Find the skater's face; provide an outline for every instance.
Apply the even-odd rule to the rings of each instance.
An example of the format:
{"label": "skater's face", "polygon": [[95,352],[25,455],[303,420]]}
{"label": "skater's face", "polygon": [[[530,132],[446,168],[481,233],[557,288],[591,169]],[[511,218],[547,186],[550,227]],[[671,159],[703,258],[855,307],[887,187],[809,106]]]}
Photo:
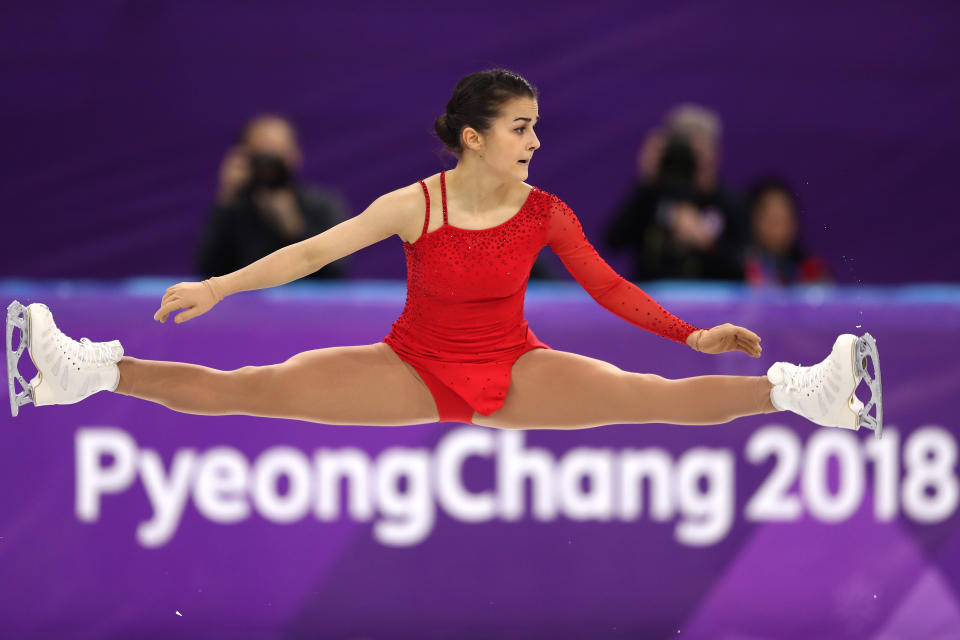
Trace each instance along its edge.
{"label": "skater's face", "polygon": [[527,179],[531,157],[540,146],[540,142],[533,128],[539,119],[538,102],[533,98],[524,97],[511,99],[503,105],[499,115],[489,129],[468,142],[480,157],[480,161],[505,179],[523,181]]}

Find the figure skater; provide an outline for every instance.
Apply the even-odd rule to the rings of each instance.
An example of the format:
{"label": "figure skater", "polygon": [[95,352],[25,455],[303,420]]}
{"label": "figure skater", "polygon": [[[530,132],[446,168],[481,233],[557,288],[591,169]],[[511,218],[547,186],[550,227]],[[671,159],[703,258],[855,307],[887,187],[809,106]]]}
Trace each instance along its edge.
{"label": "figure skater", "polygon": [[[812,367],[775,362],[764,377],[712,375],[675,379],[624,370],[601,360],[553,349],[537,338],[522,315],[529,272],[541,248],[549,246],[578,281],[600,305],[635,325],[709,355],[739,350],[755,358],[761,355],[760,337],[750,330],[727,323],[707,329],[694,327],[671,314],[636,286],[615,273],[593,249],[573,211],[555,195],[524,183],[540,142],[534,128],[539,119],[537,93],[523,77],[498,69],[469,74],[458,82],[444,113],[435,121],[435,133],[458,160],[455,167],[377,198],[365,211],[327,231],[277,251],[237,271],[200,282],[182,282],[167,289],[153,318],[163,323],[177,310],[176,324],[207,313],[225,296],[292,282],[365,247],[397,234],[402,241],[407,263],[407,296],[404,310],[384,340],[370,345],[323,348],[300,353],[281,363],[222,371],[194,364],[139,359],[125,355],[119,342],[72,341],[56,327],[49,309],[39,302],[25,307],[14,301],[8,309],[8,369],[12,412],[29,401],[38,406],[73,403],[103,389],[140,398],[186,413],[210,415],[234,414],[295,419],[330,424],[394,426],[450,421],[507,429],[575,429],[622,423],[719,424],[743,416],[789,410],[821,425],[854,429],[865,426],[880,434],[882,405],[876,419],[867,412],[880,398],[878,356],[872,336],[839,335],[826,359]],[[15,367],[25,345],[39,373],[27,384]],[[856,397],[855,390],[865,376],[874,394],[867,407]],[[10,338],[14,325],[21,328],[21,345],[14,352]],[[875,377],[866,369],[867,356],[873,360]],[[14,376],[25,389],[14,393]]]}

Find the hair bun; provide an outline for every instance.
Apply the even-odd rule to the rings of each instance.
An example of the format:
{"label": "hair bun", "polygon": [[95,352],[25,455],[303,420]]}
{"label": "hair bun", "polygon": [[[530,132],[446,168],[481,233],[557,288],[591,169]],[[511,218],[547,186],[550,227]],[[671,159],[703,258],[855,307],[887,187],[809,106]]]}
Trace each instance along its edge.
{"label": "hair bun", "polygon": [[434,124],[434,129],[436,134],[441,141],[448,148],[458,148],[457,133],[451,125],[450,118],[445,112],[437,118]]}

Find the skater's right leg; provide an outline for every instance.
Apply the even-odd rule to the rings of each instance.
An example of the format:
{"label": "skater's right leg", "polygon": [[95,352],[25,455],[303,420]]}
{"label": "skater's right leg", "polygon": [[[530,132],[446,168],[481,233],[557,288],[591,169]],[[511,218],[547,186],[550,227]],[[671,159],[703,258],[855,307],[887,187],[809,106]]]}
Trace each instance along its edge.
{"label": "skater's right leg", "polygon": [[119,361],[120,379],[116,392],[159,403],[179,412],[209,415],[237,414],[296,419],[334,425],[341,424],[392,426],[429,423],[438,421],[437,408],[430,392],[411,366],[400,359],[387,344],[381,342],[369,345],[325,348],[300,353],[282,363],[264,366],[250,366],[224,371],[194,364],[146,360],[124,357]]}

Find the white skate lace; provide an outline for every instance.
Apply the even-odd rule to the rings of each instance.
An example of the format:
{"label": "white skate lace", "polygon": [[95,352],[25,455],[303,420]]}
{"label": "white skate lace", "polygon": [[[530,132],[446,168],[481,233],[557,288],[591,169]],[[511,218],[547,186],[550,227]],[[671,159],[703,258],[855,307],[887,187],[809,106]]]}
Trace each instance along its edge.
{"label": "white skate lace", "polygon": [[798,392],[802,392],[813,387],[815,383],[819,381],[822,373],[820,364],[807,367],[796,365],[800,368],[786,381],[786,387],[787,391],[794,390]]}
{"label": "white skate lace", "polygon": [[95,343],[84,337],[78,342],[68,337],[57,329],[57,339],[70,359],[79,364],[87,364],[100,365],[112,363],[115,361],[111,348],[106,343],[98,342]]}

